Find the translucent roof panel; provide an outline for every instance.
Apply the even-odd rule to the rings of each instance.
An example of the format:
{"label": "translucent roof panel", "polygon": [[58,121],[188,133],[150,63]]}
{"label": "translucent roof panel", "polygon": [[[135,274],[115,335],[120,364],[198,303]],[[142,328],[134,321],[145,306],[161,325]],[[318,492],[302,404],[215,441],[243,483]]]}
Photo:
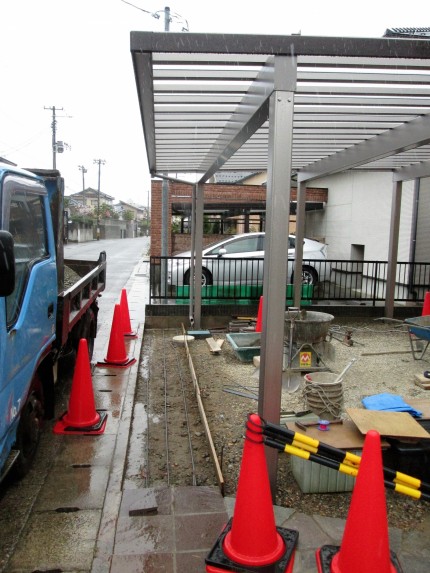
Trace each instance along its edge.
{"label": "translucent roof panel", "polygon": [[[197,173],[205,180],[218,170],[266,170],[268,166],[268,101],[275,89],[293,85],[294,101],[292,144],[292,169],[322,175],[343,168],[400,169],[430,161],[430,65],[430,41],[426,39],[368,38],[338,38],[291,36],[265,36],[131,32],[131,49],[147,152],[149,169],[153,175],[166,172]],[[285,57],[292,67],[286,66],[285,79],[275,75],[275,59]]]}

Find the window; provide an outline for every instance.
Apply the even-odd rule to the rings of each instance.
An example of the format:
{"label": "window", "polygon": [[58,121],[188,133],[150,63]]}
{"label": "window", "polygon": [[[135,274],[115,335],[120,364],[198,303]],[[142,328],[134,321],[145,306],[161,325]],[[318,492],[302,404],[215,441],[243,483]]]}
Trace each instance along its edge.
{"label": "window", "polygon": [[258,236],[250,236],[248,237],[242,237],[236,240],[231,241],[223,244],[208,253],[208,255],[214,255],[218,254],[220,249],[225,249],[227,254],[242,254],[245,259],[249,253],[253,253],[257,251],[262,251],[264,248],[262,241],[262,237]]}
{"label": "window", "polygon": [[41,195],[18,188],[10,193],[9,220],[9,231],[14,239],[14,248],[16,264],[15,277],[15,290],[6,300],[7,325],[11,326],[17,319],[26,287],[30,269],[35,263],[48,255],[47,241],[46,236],[43,204]]}

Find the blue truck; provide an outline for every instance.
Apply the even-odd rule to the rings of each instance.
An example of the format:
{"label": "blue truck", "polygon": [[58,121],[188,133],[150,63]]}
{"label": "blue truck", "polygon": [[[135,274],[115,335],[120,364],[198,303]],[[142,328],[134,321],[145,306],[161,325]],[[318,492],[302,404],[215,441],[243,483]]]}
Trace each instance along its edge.
{"label": "blue truck", "polygon": [[15,478],[21,478],[27,473],[36,452],[44,420],[53,418],[55,410],[55,384],[60,378],[61,364],[71,364],[81,338],[87,339],[91,358],[97,330],[98,298],[105,287],[106,275],[106,252],[101,252],[98,261],[64,260],[64,181],[58,170],[21,169],[12,164],[0,163],[0,483],[8,473]]}

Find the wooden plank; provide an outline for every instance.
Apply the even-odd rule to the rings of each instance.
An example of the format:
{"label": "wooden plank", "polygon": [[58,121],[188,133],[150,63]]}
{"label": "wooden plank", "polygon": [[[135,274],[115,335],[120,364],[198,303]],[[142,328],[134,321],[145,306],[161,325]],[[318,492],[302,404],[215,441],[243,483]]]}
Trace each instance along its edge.
{"label": "wooden plank", "polygon": [[210,337],[205,339],[209,347],[211,353],[214,354],[220,354],[221,349],[217,342],[213,337]]}
{"label": "wooden plank", "polygon": [[399,354],[407,354],[412,352],[412,350],[407,350],[401,349],[399,350],[382,351],[378,352],[365,352],[361,353],[361,356],[376,356],[380,355]]}
{"label": "wooden plank", "polygon": [[[221,494],[224,495],[225,483],[221,467],[214,444],[211,432],[207,418],[203,402],[201,398],[200,388],[198,382],[191,354],[187,342],[185,344],[191,376],[192,378],[199,411],[204,427],[206,436],[209,443],[210,452],[214,465]],[[184,326],[182,325],[183,332],[185,332]]]}
{"label": "wooden plank", "polygon": [[382,436],[386,436],[410,438],[425,438],[430,439],[430,435],[409,413],[403,412],[388,412],[384,411],[355,408],[346,408],[347,413],[363,434],[372,429],[378,431]]}
{"label": "wooden plank", "polygon": [[427,399],[421,398],[413,398],[402,396],[403,399],[406,403],[422,413],[422,419],[430,419],[430,399],[426,398]]}

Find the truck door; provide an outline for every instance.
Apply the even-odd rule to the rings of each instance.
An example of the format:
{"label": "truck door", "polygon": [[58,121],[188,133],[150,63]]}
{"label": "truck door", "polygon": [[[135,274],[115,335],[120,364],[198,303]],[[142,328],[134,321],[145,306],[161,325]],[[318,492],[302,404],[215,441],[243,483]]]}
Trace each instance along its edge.
{"label": "truck door", "polygon": [[50,347],[55,336],[55,329],[57,306],[57,281],[51,222],[46,189],[40,181],[14,175],[7,175],[3,181],[2,192],[2,227],[10,232],[14,238],[15,270],[16,282],[14,292],[5,299],[5,323],[1,325],[3,350],[1,354],[3,364],[0,364],[0,452],[8,450],[14,441],[19,412],[23,408],[39,362]]}

